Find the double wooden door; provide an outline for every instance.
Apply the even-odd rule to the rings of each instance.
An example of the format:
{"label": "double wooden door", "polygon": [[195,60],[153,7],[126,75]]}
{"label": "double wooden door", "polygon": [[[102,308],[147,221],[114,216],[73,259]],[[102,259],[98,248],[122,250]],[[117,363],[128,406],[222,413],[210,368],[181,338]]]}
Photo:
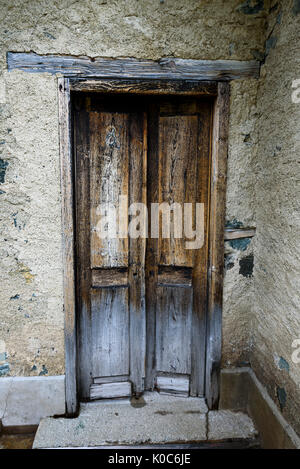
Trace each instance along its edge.
{"label": "double wooden door", "polygon": [[[209,99],[190,97],[119,95],[92,93],[75,93],[72,97],[75,171],[76,225],[78,376],[80,398],[84,400],[139,395],[145,390],[157,390],[182,395],[202,396],[204,392],[207,292],[209,189],[210,185],[210,138],[212,105]],[[193,243],[192,236],[198,222],[203,224],[198,245]],[[181,228],[175,228],[175,222],[182,221]],[[170,236],[166,231],[170,220]]]}

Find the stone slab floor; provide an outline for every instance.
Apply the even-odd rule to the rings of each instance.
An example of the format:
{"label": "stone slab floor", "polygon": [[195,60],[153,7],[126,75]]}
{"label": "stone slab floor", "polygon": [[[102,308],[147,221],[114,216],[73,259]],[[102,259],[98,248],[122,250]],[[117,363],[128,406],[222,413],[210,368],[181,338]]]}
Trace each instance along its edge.
{"label": "stone slab floor", "polygon": [[176,444],[189,444],[209,441],[213,442],[229,440],[256,440],[257,432],[252,421],[246,414],[227,411],[208,411],[204,400],[197,398],[185,398],[159,394],[154,392],[146,394],[138,400],[133,399],[111,400],[82,404],[79,416],[73,419],[59,418],[46,418],[41,421],[34,441],[33,448],[50,448],[116,446]]}

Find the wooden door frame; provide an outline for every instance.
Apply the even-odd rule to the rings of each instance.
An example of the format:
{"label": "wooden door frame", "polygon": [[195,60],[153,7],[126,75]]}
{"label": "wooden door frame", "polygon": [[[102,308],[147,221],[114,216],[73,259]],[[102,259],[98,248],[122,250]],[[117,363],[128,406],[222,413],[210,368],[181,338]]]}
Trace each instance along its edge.
{"label": "wooden door frame", "polygon": [[78,408],[77,383],[77,342],[76,319],[75,262],[75,235],[74,212],[74,171],[71,136],[71,91],[96,91],[120,93],[170,94],[200,96],[209,96],[214,99],[212,133],[209,238],[208,298],[206,351],[205,397],[209,408],[214,409],[218,407],[220,388],[220,374],[222,335],[222,315],[225,205],[226,197],[226,175],[227,161],[230,84],[225,81],[205,81],[199,80],[189,81],[183,80],[115,79],[58,77],[60,157],[61,171],[63,246],[65,332],[66,399],[66,412],[68,416],[76,415]]}

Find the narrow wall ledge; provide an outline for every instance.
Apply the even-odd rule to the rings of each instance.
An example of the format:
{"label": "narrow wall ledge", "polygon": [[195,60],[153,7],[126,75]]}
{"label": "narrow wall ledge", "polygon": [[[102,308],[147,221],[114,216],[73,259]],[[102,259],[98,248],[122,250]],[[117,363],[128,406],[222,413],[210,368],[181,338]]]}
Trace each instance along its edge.
{"label": "narrow wall ledge", "polygon": [[21,427],[25,430],[30,427],[37,426],[43,417],[65,414],[65,377],[61,374],[60,376],[22,377],[8,377],[0,378],[0,419],[3,429],[14,429],[17,427]]}
{"label": "narrow wall ledge", "polygon": [[247,412],[254,422],[259,433],[261,441],[262,448],[267,449],[300,449],[300,439],[292,427],[286,420],[281,413],[263,385],[256,376],[253,370],[249,367],[235,368],[223,369],[221,372],[221,386],[220,409],[224,409]]}

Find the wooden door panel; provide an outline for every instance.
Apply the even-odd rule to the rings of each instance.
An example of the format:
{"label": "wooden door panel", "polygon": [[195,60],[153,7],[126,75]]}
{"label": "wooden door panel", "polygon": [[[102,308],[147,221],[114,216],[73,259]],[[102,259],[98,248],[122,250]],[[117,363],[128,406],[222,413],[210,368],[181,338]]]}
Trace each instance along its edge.
{"label": "wooden door panel", "polygon": [[[129,160],[128,154],[129,146],[129,114],[108,112],[90,112],[90,113],[90,150],[91,166],[90,170],[91,188],[90,200],[91,220],[91,268],[98,267],[108,267],[106,268],[128,266],[128,238],[100,238],[97,231],[97,226],[101,221],[100,204],[110,204],[119,207],[119,195],[128,196]],[[119,223],[119,211],[116,209],[117,217],[116,222]]]}
{"label": "wooden door panel", "polygon": [[[148,180],[148,198],[160,204],[166,203],[170,206],[177,203],[181,207],[182,237],[178,239],[172,223],[179,215],[171,212],[171,230],[169,238],[165,238],[166,234],[160,229],[158,240],[149,241],[147,258],[149,274],[147,278],[147,287],[151,292],[147,300],[147,315],[149,322],[147,341],[151,343],[149,347],[147,386],[151,389],[156,386],[160,390],[188,395],[203,396],[205,345],[207,286],[209,177],[211,112],[211,102],[187,99],[162,102],[153,108],[150,120],[153,124],[149,128],[150,150],[148,154],[148,165],[155,169],[147,171],[150,177],[158,172],[158,187]],[[187,249],[186,243],[190,238],[185,230],[185,203],[192,204],[193,209],[189,216],[190,230],[196,230],[195,203],[204,203],[203,217],[204,229],[204,243],[200,249]],[[151,342],[151,336],[155,332],[155,343]],[[163,226],[163,215],[159,220]]]}
{"label": "wooden door panel", "polygon": [[[96,399],[141,394],[144,390],[156,387],[162,391],[183,395],[203,396],[205,351],[208,247],[208,230],[210,161],[211,101],[192,98],[159,98],[105,97],[99,94],[77,95],[74,101],[74,155],[76,163],[76,238],[77,261],[79,382],[80,396],[85,399]],[[182,234],[173,230],[174,210],[170,212],[171,237],[164,237],[163,215],[160,215],[160,228],[157,237],[152,238],[152,220],[144,229],[144,235],[138,238],[127,236],[128,224],[134,222],[135,215],[129,211],[132,203],[147,204],[149,221],[153,203],[178,204],[181,210]],[[186,244],[189,240],[184,230],[184,202],[194,205],[189,220],[191,229],[195,229],[195,203],[204,203],[204,245],[199,249],[187,249]],[[114,206],[116,210],[116,230],[123,222],[121,236],[98,237],[102,225],[104,204]],[[122,195],[122,207],[118,205]]]}
{"label": "wooden door panel", "polygon": [[93,378],[125,375],[129,376],[129,319],[128,296],[128,287],[114,287],[112,288],[102,288],[92,289],[91,294],[91,314],[92,342],[91,346],[92,350],[91,358],[92,362],[92,372]]}
{"label": "wooden door panel", "polygon": [[[156,293],[156,385],[161,391],[173,393],[182,393],[184,384],[187,395],[189,390],[189,376],[191,372],[191,328],[193,299],[192,278],[194,251],[186,249],[184,227],[184,203],[196,203],[198,116],[194,114],[196,108],[195,103],[164,103],[160,108],[158,125],[159,125],[158,153],[159,169],[159,183],[158,200],[159,204],[166,203],[170,206],[174,203],[178,204],[179,215],[173,211],[170,221],[181,224],[181,231],[176,233],[176,228],[171,223],[170,238],[163,238],[166,234],[161,230],[158,242],[158,256],[159,262]],[[183,283],[182,269],[185,269],[186,284]],[[162,227],[164,222],[161,216]],[[167,279],[168,284],[164,285]]]}
{"label": "wooden door panel", "polygon": [[[90,224],[91,294],[91,372],[94,384],[90,388],[90,399],[106,398],[110,392],[112,397],[121,397],[124,392],[127,396],[129,387],[125,383],[119,382],[100,384],[95,384],[95,379],[102,377],[111,378],[119,376],[127,376],[127,382],[129,386],[130,372],[130,315],[128,274],[129,248],[128,237],[118,237],[118,229],[120,213],[119,206],[119,196],[128,197],[129,193],[129,164],[130,114],[102,110],[98,112],[94,108],[89,112],[90,126]],[[103,218],[111,213],[114,218],[109,220],[116,233],[108,233],[105,238]]]}
{"label": "wooden door panel", "polygon": [[[143,392],[145,372],[145,296],[144,276],[145,240],[129,240],[127,230],[128,205],[134,202],[143,202],[146,198],[146,185],[145,174],[147,139],[145,128],[147,124],[145,113],[140,111],[134,103],[120,100],[122,111],[120,113],[119,104],[107,103],[107,99],[92,95],[78,98],[75,102],[75,153],[77,173],[77,189],[76,193],[78,228],[77,234],[78,276],[79,334],[80,390],[81,396],[86,399],[98,399],[106,397],[120,397],[132,391],[136,394]],[[113,206],[115,213],[115,237],[109,233],[105,238],[103,218]],[[87,124],[85,132],[86,147],[83,152],[79,138],[83,131],[82,127],[83,115]],[[122,233],[118,232],[122,221]],[[122,195],[122,205],[118,204]]]}
{"label": "wooden door panel", "polygon": [[[159,204],[166,202],[170,205],[174,203],[180,204],[182,221],[183,221],[183,203],[194,203],[196,198],[197,137],[198,123],[198,117],[193,115],[181,116],[176,115],[174,116],[160,116],[159,123]],[[185,249],[185,243],[184,230],[182,230],[180,238],[176,238],[173,231],[169,238],[159,237],[159,263],[163,265],[168,265],[192,267],[193,261],[194,251]],[[172,218],[174,221],[174,214]]]}
{"label": "wooden door panel", "polygon": [[156,341],[157,373],[164,372],[164,373],[190,375],[191,371],[191,328],[193,296],[193,292],[191,287],[158,286],[157,292],[156,329]]}

